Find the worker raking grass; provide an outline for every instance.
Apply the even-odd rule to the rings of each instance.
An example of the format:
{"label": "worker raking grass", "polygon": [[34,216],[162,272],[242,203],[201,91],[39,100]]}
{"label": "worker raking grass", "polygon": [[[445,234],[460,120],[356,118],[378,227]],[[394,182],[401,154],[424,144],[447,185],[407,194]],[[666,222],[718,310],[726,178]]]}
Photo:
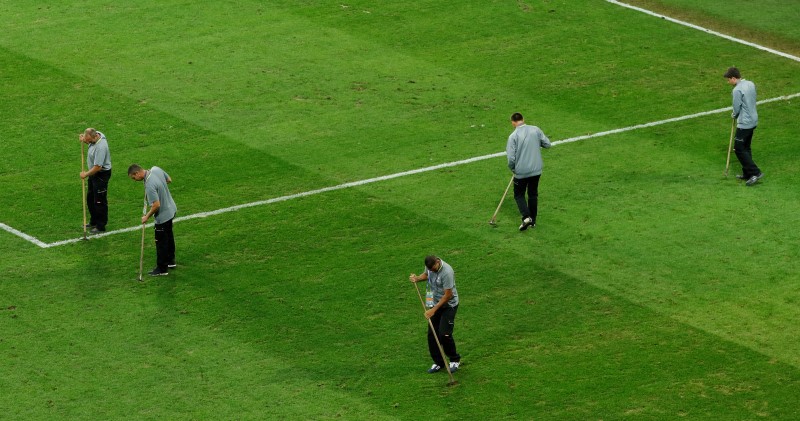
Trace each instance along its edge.
{"label": "worker raking grass", "polygon": [[163,276],[169,274],[169,269],[176,267],[175,256],[175,245],[172,226],[174,218],[177,212],[177,208],[169,190],[168,186],[172,181],[171,177],[159,167],[155,166],[147,171],[137,164],[132,164],[128,170],[128,176],[135,181],[144,181],[146,202],[151,207],[141,218],[141,223],[145,224],[152,215],[155,219],[155,238],[157,254],[157,266],[148,274],[152,276]]}

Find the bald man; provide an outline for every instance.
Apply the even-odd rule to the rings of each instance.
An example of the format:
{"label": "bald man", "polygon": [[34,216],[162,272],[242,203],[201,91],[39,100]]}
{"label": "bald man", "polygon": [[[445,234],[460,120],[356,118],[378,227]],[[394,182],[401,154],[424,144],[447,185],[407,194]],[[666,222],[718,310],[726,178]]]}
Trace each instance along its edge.
{"label": "bald man", "polygon": [[87,171],[80,171],[80,179],[88,179],[88,188],[86,198],[87,207],[90,214],[90,221],[88,225],[91,234],[105,233],[108,220],[108,208],[107,193],[112,167],[108,143],[104,134],[93,128],[87,128],[79,137],[80,141],[89,145],[87,155]]}

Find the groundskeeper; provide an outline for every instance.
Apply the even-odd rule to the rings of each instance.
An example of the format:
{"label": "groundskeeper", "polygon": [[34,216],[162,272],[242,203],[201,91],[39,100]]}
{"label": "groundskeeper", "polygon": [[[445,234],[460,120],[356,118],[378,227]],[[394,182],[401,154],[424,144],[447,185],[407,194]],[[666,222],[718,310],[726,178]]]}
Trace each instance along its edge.
{"label": "groundskeeper", "polygon": [[107,197],[109,181],[111,177],[112,167],[108,143],[104,134],[93,128],[87,128],[79,137],[81,142],[88,144],[87,159],[87,171],[80,171],[80,179],[88,179],[88,189],[86,193],[86,202],[90,217],[88,225],[91,234],[105,232],[108,221],[108,201]]}
{"label": "groundskeeper", "polygon": [[[412,274],[408,277],[412,283],[427,281],[426,292],[432,296],[425,312],[425,317],[430,320],[427,337],[429,353],[433,361],[433,365],[427,372],[432,374],[440,371],[445,366],[445,362],[439,350],[436,340],[438,338],[446,355],[450,362],[449,367],[451,373],[458,370],[461,358],[456,349],[456,345],[453,336],[454,324],[459,304],[459,298],[455,283],[454,271],[451,266],[436,256],[430,255],[425,258],[425,271],[420,275]],[[436,332],[431,331],[431,325],[436,328]]]}
{"label": "groundskeeper", "polygon": [[[550,148],[551,144],[548,138],[539,127],[526,125],[522,114],[514,113],[511,117],[511,123],[515,128],[507,140],[506,150],[508,167],[514,175],[514,195],[522,220],[519,230],[524,231],[536,225],[538,212],[538,188],[543,166],[543,161],[540,148]],[[525,196],[527,192],[527,202]]]}
{"label": "groundskeeper", "polygon": [[175,245],[173,233],[173,220],[178,209],[172,197],[168,186],[172,181],[169,175],[156,165],[147,171],[137,164],[132,164],[128,170],[128,176],[135,181],[144,181],[146,201],[150,208],[141,219],[141,223],[145,224],[152,215],[155,219],[155,238],[157,257],[157,266],[148,275],[153,276],[159,276],[168,275],[170,268],[176,267],[175,254]]}
{"label": "groundskeeper", "polygon": [[736,131],[734,145],[735,154],[742,167],[742,174],[736,175],[738,179],[746,180],[746,185],[751,186],[758,182],[764,175],[752,158],[751,144],[754,132],[758,124],[758,114],[756,108],[756,88],[753,82],[742,78],[739,69],[731,66],[724,75],[730,85],[733,85],[732,98],[733,105],[732,118],[736,119]]}

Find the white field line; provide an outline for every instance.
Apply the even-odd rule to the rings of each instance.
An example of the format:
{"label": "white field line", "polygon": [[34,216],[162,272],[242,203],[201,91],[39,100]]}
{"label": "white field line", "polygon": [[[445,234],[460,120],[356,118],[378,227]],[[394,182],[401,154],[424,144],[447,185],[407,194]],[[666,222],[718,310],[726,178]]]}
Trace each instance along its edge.
{"label": "white field line", "polygon": [[[137,225],[139,226],[135,226],[117,230],[104,232],[99,234],[87,236],[87,239],[95,239],[117,234],[128,232],[137,231],[141,229],[141,225]],[[83,240],[83,236],[79,238],[71,239],[59,241],[51,243],[43,243],[44,245],[39,247],[48,248],[74,243],[79,242]],[[146,225],[146,227],[151,227],[155,224],[151,223]],[[178,221],[178,218],[174,219]]]}
{"label": "white field line", "polygon": [[634,10],[675,23],[698,30],[738,43],[759,49],[797,62],[800,62],[800,58],[790,54],[737,38],[693,24],[683,21],[642,8],[614,0],[606,0],[607,2]]}
{"label": "white field line", "polygon": [[34,237],[24,233],[9,226],[3,223],[0,223],[0,229],[3,229],[5,231],[24,239],[38,246],[43,248],[47,248],[48,244],[41,241]]}
{"label": "white field line", "polygon": [[[656,126],[700,117],[732,111],[732,107],[727,107],[708,111],[662,120],[623,128],[606,131],[584,136],[579,136],[555,142],[552,144],[558,144],[578,141],[596,137],[625,132],[638,129]],[[758,105],[779,101],[785,101],[800,97],[800,93],[793,94],[757,101]]]}
{"label": "white field line", "polygon": [[[198,213],[175,218],[174,223],[198,218],[204,218],[252,207],[261,206],[343,189],[360,186],[381,181],[443,169],[499,157],[505,156],[505,152],[496,153],[422,168],[338,185],[270,199],[242,204],[212,211]],[[732,111],[732,107],[728,107],[642,124],[570,138],[552,142],[553,145],[557,145],[606,136],[700,117]],[[49,243],[45,243],[31,236],[0,222],[0,228],[10,233],[18,236],[42,248],[49,248],[83,241],[82,237]],[[95,239],[122,233],[140,230],[142,225],[132,227],[111,231],[88,237],[90,239]],[[800,97],[800,93],[788,95],[758,101],[758,105],[780,101],[784,101]],[[150,228],[153,223],[146,225]]]}

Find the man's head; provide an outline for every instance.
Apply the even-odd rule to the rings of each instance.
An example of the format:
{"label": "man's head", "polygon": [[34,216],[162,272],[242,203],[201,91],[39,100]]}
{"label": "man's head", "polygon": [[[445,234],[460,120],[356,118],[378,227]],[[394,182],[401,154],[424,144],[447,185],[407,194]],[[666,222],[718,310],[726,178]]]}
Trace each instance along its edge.
{"label": "man's head", "polygon": [[739,69],[735,67],[729,67],[723,76],[727,79],[729,84],[734,85],[741,79],[741,75]]}
{"label": "man's head", "polygon": [[441,265],[440,260],[437,256],[433,255],[430,255],[425,257],[425,265],[428,270],[435,271],[433,272],[438,271]]}
{"label": "man's head", "polygon": [[132,164],[128,169],[128,177],[135,181],[140,181],[145,178],[146,172],[142,167],[137,164]]}
{"label": "man's head", "polygon": [[518,127],[520,125],[524,124],[524,118],[521,113],[513,113],[511,117],[511,122],[514,127]]}
{"label": "man's head", "polygon": [[80,137],[81,141],[85,142],[86,143],[93,143],[97,142],[100,138],[100,136],[96,129],[92,128],[86,128]]}

